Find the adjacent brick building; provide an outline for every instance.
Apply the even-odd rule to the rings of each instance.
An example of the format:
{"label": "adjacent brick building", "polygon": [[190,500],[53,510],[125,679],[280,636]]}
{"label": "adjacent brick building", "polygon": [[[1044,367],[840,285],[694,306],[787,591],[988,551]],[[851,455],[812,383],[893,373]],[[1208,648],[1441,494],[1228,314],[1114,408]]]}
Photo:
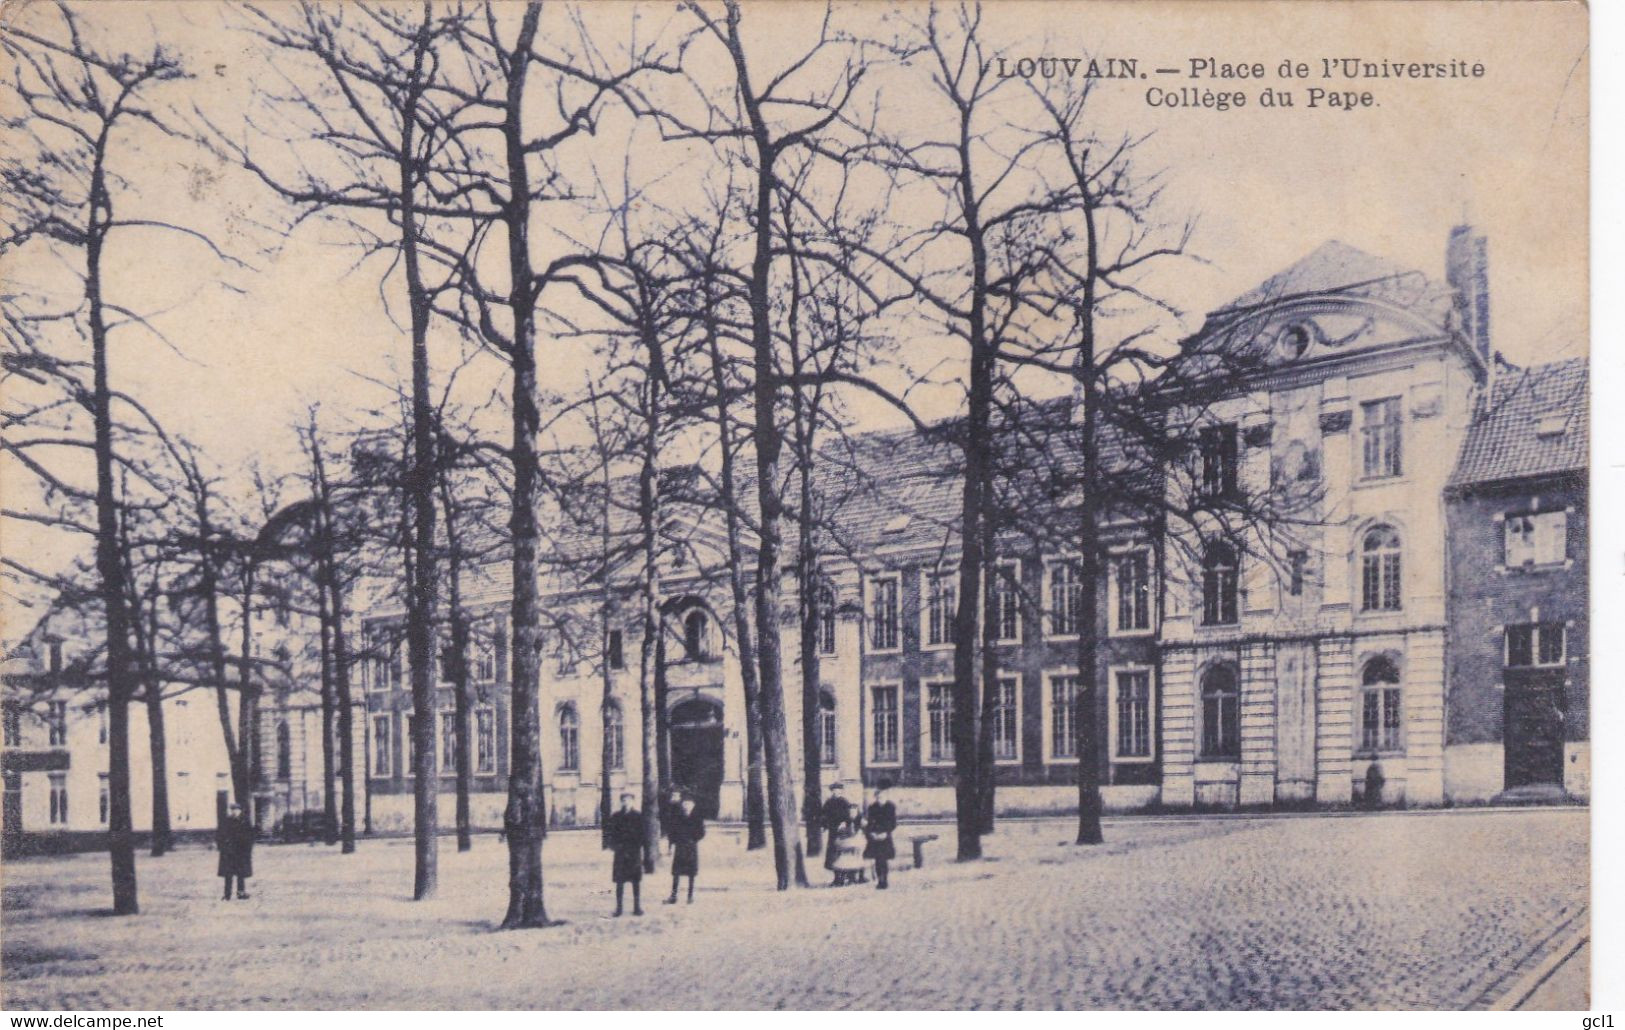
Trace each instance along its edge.
{"label": "adjacent brick building", "polygon": [[1450,692],[1446,733],[1446,789],[1455,799],[1484,799],[1510,790],[1526,794],[1589,794],[1588,503],[1588,378],[1586,361],[1579,359],[1502,372],[1480,404],[1446,493],[1450,581],[1449,676]]}

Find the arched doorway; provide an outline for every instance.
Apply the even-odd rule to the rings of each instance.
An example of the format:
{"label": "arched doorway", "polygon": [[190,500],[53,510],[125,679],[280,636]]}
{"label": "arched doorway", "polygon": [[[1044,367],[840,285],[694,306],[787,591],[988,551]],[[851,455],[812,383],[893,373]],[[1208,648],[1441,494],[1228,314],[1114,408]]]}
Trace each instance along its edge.
{"label": "arched doorway", "polygon": [[705,819],[717,818],[724,767],[724,728],[720,703],[697,697],[679,703],[670,710],[669,722],[672,786],[690,793],[696,798],[696,809]]}

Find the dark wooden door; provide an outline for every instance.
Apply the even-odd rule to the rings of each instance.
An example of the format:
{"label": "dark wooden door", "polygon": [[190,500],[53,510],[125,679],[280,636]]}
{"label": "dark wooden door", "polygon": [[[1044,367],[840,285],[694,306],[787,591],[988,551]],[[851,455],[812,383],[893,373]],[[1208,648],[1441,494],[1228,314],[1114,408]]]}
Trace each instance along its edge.
{"label": "dark wooden door", "polygon": [[672,709],[669,728],[672,786],[693,796],[696,802],[696,810],[704,819],[715,819],[719,810],[720,792],[724,774],[724,744],[725,732],[720,706],[706,699],[694,698],[679,704]]}
{"label": "dark wooden door", "polygon": [[1539,670],[1508,678],[1505,697],[1505,784],[1507,789],[1533,785],[1563,785],[1564,720],[1562,670]]}

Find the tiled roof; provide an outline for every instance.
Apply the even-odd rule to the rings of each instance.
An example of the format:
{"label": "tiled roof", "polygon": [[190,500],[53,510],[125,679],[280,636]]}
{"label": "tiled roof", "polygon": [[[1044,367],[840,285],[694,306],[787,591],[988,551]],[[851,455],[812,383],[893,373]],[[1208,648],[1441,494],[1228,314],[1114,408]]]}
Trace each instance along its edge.
{"label": "tiled roof", "polygon": [[1584,470],[1588,466],[1589,430],[1588,362],[1580,358],[1499,373],[1492,396],[1481,407],[1465,441],[1450,482],[1452,487]]}

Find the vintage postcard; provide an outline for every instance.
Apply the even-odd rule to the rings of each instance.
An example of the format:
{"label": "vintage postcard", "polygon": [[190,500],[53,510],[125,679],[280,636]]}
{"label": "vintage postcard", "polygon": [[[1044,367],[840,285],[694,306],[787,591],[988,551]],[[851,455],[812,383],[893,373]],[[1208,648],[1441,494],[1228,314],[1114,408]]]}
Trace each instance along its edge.
{"label": "vintage postcard", "polygon": [[1591,1000],[1589,12],[1581,3],[1310,0],[399,2],[26,2],[0,6],[0,305],[3,309],[3,1007],[15,1013],[567,1009],[1578,1010]]}

